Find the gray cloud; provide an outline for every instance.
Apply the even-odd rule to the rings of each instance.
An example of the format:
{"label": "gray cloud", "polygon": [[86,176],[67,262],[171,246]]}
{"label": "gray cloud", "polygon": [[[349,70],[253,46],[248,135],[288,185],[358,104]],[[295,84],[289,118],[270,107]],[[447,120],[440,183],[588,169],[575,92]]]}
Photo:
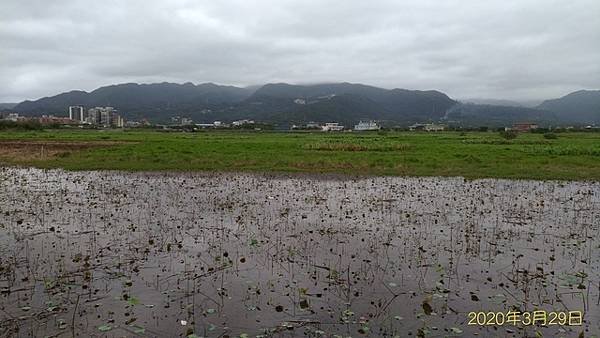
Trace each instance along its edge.
{"label": "gray cloud", "polygon": [[438,89],[456,98],[477,97],[531,100],[554,97],[582,88],[600,88],[600,3],[596,0],[381,0],[377,1],[339,0],[231,0],[209,1],[165,0],[93,1],[65,0],[2,0],[0,7],[0,102],[33,99],[73,89],[92,90],[103,85],[124,82],[213,82],[225,84],[248,85],[277,81],[300,83],[335,81],[360,82],[389,88]]}

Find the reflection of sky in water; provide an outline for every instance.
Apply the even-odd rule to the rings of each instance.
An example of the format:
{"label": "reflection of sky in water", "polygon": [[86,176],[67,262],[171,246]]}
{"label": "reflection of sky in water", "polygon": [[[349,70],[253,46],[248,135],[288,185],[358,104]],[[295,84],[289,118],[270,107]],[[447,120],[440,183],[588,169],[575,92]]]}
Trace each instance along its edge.
{"label": "reflection of sky in water", "polygon": [[187,335],[210,336],[270,333],[277,336],[328,335],[359,336],[454,335],[522,333],[520,328],[506,325],[498,329],[466,325],[468,311],[532,311],[538,308],[550,311],[585,310],[587,323],[582,327],[528,327],[527,333],[574,335],[584,329],[597,334],[600,329],[598,298],[599,268],[600,184],[496,180],[467,181],[449,178],[383,178],[343,179],[338,177],[237,175],[233,174],[136,174],[48,171],[32,169],[1,169],[0,174],[0,310],[0,332],[21,328],[16,336],[42,336],[71,331],[72,322],[80,335],[125,335],[168,336]]}

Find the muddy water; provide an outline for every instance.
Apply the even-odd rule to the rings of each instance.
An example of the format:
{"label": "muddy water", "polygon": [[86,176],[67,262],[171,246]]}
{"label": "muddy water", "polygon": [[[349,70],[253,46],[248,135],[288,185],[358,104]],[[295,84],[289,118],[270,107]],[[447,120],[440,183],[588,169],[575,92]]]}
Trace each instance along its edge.
{"label": "muddy water", "polygon": [[[518,336],[589,336],[600,332],[600,183],[491,180],[465,181],[459,178],[365,178],[361,179],[269,176],[238,174],[139,174],[0,168],[0,337],[106,337],[261,337],[362,337]],[[469,312],[537,311],[553,312],[583,311],[582,325],[469,325]]]}

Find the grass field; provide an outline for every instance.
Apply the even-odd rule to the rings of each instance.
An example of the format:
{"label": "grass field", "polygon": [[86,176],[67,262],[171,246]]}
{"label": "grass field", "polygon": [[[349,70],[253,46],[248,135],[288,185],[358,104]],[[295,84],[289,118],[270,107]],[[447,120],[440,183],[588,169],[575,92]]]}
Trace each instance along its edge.
{"label": "grass field", "polygon": [[49,130],[32,132],[0,131],[0,163],[5,164],[77,170],[111,169],[131,171],[158,171],[163,170],[196,171],[317,172],[366,175],[441,176],[462,176],[466,178],[502,178],[600,180],[600,133],[559,133],[557,139],[546,139],[540,134],[520,134],[517,139],[506,141],[496,133],[460,132],[428,133],[398,132],[376,133],[319,133],[231,132],[170,133],[148,131],[83,131]]}

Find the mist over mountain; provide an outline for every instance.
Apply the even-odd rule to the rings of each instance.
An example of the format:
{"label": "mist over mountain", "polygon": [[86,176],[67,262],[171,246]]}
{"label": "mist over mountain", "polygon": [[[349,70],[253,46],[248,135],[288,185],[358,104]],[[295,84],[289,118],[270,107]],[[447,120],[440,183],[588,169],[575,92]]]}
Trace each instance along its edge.
{"label": "mist over mountain", "polygon": [[448,110],[445,119],[448,123],[468,127],[486,126],[499,127],[510,125],[516,122],[529,122],[538,124],[544,126],[556,125],[558,119],[554,113],[540,109],[523,107],[493,105],[485,104],[463,103],[459,103]]}
{"label": "mist over mountain", "polygon": [[579,91],[558,99],[545,101],[535,108],[520,107],[516,101],[492,100],[498,104],[481,104],[458,102],[442,92],[430,90],[385,89],[362,84],[346,83],[335,83],[304,85],[276,83],[244,88],[206,83],[196,85],[191,83],[178,84],[164,82],[151,84],[127,83],[102,87],[90,92],[72,91],[33,101],[24,101],[15,106],[11,110],[27,115],[55,114],[65,116],[70,105],[83,105],[88,108],[98,106],[113,106],[127,119],[147,119],[154,122],[168,122],[173,115],[190,117],[196,122],[211,122],[217,120],[228,122],[240,119],[249,119],[278,125],[282,127],[309,122],[339,122],[349,126],[361,120],[377,120],[388,126],[437,121],[466,126],[502,126],[517,122],[528,121],[551,125],[558,123],[600,123],[600,91]]}
{"label": "mist over mountain", "polygon": [[6,110],[14,108],[18,103],[0,103],[0,110]]}
{"label": "mist over mountain", "polygon": [[541,101],[533,101],[529,100],[525,101],[520,101],[501,99],[479,98],[469,98],[465,99],[460,99],[461,102],[466,103],[476,104],[483,105],[490,105],[512,107],[522,107],[533,108],[539,105]]}
{"label": "mist over mountain", "polygon": [[547,100],[541,103],[537,108],[554,112],[560,121],[570,121],[589,124],[594,123],[600,123],[600,90],[580,90],[557,99]]}

